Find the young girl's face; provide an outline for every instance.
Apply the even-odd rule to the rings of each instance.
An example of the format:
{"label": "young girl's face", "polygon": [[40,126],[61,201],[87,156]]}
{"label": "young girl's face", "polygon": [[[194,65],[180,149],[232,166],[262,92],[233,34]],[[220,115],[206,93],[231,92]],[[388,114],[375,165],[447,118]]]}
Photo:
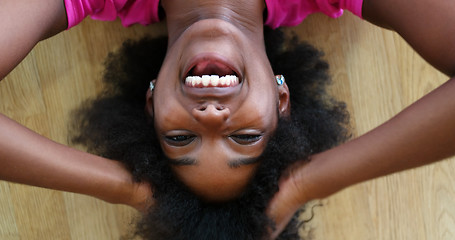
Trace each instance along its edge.
{"label": "young girl's face", "polygon": [[[148,107],[154,118],[155,127],[163,150],[172,161],[174,171],[183,182],[195,192],[209,200],[224,200],[232,198],[240,194],[248,182],[258,164],[258,158],[265,148],[268,141],[275,129],[278,120],[280,101],[278,90],[270,64],[266,56],[263,44],[258,45],[256,40],[252,41],[240,31],[225,21],[210,19],[197,22],[187,29],[169,49],[152,93],[148,94]],[[202,75],[218,75],[209,79]]]}

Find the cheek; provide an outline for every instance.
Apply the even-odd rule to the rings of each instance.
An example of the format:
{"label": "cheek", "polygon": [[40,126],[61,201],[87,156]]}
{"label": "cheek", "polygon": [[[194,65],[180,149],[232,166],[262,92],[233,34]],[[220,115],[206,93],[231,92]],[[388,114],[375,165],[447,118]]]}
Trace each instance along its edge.
{"label": "cheek", "polygon": [[269,129],[276,125],[277,120],[277,116],[278,110],[276,96],[274,95],[263,95],[260,97],[247,102],[242,110],[243,120],[250,122],[247,124],[253,125],[260,126],[265,129]]}
{"label": "cheek", "polygon": [[161,94],[155,97],[154,102],[154,117],[155,127],[161,132],[171,130],[182,127],[182,126],[187,120],[189,116],[188,113],[183,106],[176,101],[175,100],[174,96],[170,95],[165,96]]}

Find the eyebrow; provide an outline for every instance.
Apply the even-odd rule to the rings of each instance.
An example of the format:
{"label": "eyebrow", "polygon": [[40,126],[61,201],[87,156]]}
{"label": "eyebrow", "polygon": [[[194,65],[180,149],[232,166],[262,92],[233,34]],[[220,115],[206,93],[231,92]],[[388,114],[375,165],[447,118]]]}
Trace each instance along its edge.
{"label": "eyebrow", "polygon": [[[249,158],[239,158],[231,160],[230,159],[227,164],[231,169],[237,168],[241,166],[253,164],[259,162],[260,158],[258,157],[253,157]],[[197,165],[198,161],[194,158],[193,158],[183,157],[185,158],[169,159],[169,162],[173,165],[180,166]]]}

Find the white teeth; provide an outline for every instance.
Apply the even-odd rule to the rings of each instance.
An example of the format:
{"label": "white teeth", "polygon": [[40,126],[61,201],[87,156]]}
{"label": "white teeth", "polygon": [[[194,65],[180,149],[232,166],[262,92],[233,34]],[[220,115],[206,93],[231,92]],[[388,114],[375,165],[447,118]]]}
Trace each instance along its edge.
{"label": "white teeth", "polygon": [[219,83],[222,85],[226,85],[226,76],[221,77],[219,80],[221,81]]}
{"label": "white teeth", "polygon": [[202,82],[203,86],[208,86],[210,82],[210,76],[208,75],[203,75],[202,78]]}
{"label": "white teeth", "polygon": [[225,87],[234,86],[238,84],[239,80],[237,76],[233,75],[228,75],[220,77],[221,76],[215,75],[203,75],[202,77],[198,76],[190,76],[186,77],[185,82],[186,86],[197,87],[207,87],[209,86],[214,87]]}
{"label": "white teeth", "polygon": [[210,77],[210,81],[212,86],[218,86],[219,80],[219,76],[217,75],[211,75]]}
{"label": "white teeth", "polygon": [[232,79],[228,77],[226,79],[226,85],[230,85]]}

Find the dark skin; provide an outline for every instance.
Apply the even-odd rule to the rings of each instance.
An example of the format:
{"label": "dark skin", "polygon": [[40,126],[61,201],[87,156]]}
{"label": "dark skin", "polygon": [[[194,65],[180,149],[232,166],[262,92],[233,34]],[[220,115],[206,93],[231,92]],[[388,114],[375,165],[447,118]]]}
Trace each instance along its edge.
{"label": "dark skin", "polygon": [[[148,111],[153,118],[163,150],[174,163],[173,169],[185,184],[198,194],[209,200],[226,200],[238,196],[243,190],[258,164],[255,160],[263,151],[278,121],[278,115],[285,116],[289,111],[289,92],[285,83],[278,87],[264,50],[262,26],[262,10],[265,4],[260,1],[253,1],[245,5],[231,1],[183,1],[169,0],[162,3],[167,15],[167,23],[169,31],[169,43],[168,52],[155,85],[153,94],[149,91],[147,98]],[[239,85],[227,87],[188,87],[183,83],[182,78],[191,66],[205,61],[222,63],[230,66],[239,78]],[[183,139],[179,141],[168,138]],[[197,75],[212,73],[206,72]]]}
{"label": "dark skin", "polygon": [[[297,208],[309,200],[326,197],[350,185],[384,175],[437,161],[454,154],[455,110],[455,101],[452,96],[455,91],[455,85],[452,79],[402,112],[392,119],[369,133],[343,145],[312,157],[313,161],[306,165],[300,164],[290,167],[281,181],[281,189],[271,202],[268,213],[278,224],[273,236],[277,236]],[[179,84],[185,63],[179,63],[171,56],[185,56],[178,46],[187,36],[184,31],[197,22],[198,29],[210,31],[228,26],[233,42],[224,42],[218,53],[238,65],[242,76],[264,82],[260,86],[267,95],[267,109],[264,114],[271,117],[286,113],[286,91],[273,83],[273,75],[265,55],[262,32],[264,2],[257,0],[237,4],[233,1],[186,1],[169,0],[161,2],[166,12],[170,41],[168,55],[157,82],[156,95],[149,94],[147,102],[149,110],[158,121],[157,129],[164,133],[183,127],[177,125],[169,126],[159,120],[167,115],[162,105],[168,104],[161,93]],[[95,196],[110,202],[127,204],[143,210],[151,204],[151,193],[147,184],[133,183],[128,172],[118,163],[74,150],[52,142],[33,133],[2,115],[0,119],[0,127],[18,140],[13,142],[4,138],[0,138],[0,151],[0,175],[1,179]],[[455,1],[413,0],[411,8],[409,1],[375,0],[364,0],[363,17],[370,22],[396,30],[420,54],[431,64],[452,78],[455,72],[455,26],[451,23],[455,22]],[[0,51],[4,57],[0,59],[0,78],[4,77],[23,59],[36,43],[65,29],[66,23],[65,11],[61,0],[51,0],[36,2],[9,0],[1,2],[0,15],[7,16],[0,26],[0,30],[10,34],[0,36]],[[199,165],[187,166],[175,166],[174,170],[194,190],[210,199],[216,200],[232,198],[241,191],[254,169],[254,165],[229,168],[230,155],[241,157],[246,154],[233,148],[220,150],[224,157],[219,163],[219,175],[209,176],[213,181],[202,183],[190,174],[209,174],[204,168],[215,168],[206,164],[207,152],[212,149],[199,138],[198,145],[184,153],[164,148],[168,156],[177,158],[186,154],[201,161]],[[236,116],[242,107],[233,96],[225,103],[220,96],[203,96],[204,102],[192,102],[191,97],[179,92],[173,101],[186,100],[173,106],[181,105],[180,114],[192,123],[184,126],[188,130],[210,139],[208,143],[224,146],[218,141],[232,141],[233,132],[243,128],[220,121],[230,118],[241,122]],[[229,51],[230,43],[240,48],[251,46],[252,56],[245,56]],[[202,46],[212,44],[209,38],[194,36]],[[212,195],[206,190],[215,188],[221,184],[228,186]],[[256,157],[261,151],[262,146],[251,146],[258,148],[246,157]],[[257,120],[252,129],[264,129],[264,122]],[[247,98],[256,96],[243,90],[235,93]],[[66,173],[44,179],[40,176],[49,176],[52,171]],[[272,127],[277,118],[269,118],[267,125]],[[222,131],[224,124],[231,127],[227,134]],[[72,168],[61,159],[71,159]],[[1,171],[1,170],[19,168],[23,171]],[[259,64],[256,68],[247,65],[252,62]],[[42,148],[47,148],[47,155],[42,155]],[[232,176],[231,180],[225,182],[224,176]],[[224,40],[214,36],[213,41]],[[268,132],[262,139],[267,140]],[[253,56],[254,61],[246,61]],[[208,114],[197,117],[203,112]],[[243,84],[250,83],[246,79]]]}

